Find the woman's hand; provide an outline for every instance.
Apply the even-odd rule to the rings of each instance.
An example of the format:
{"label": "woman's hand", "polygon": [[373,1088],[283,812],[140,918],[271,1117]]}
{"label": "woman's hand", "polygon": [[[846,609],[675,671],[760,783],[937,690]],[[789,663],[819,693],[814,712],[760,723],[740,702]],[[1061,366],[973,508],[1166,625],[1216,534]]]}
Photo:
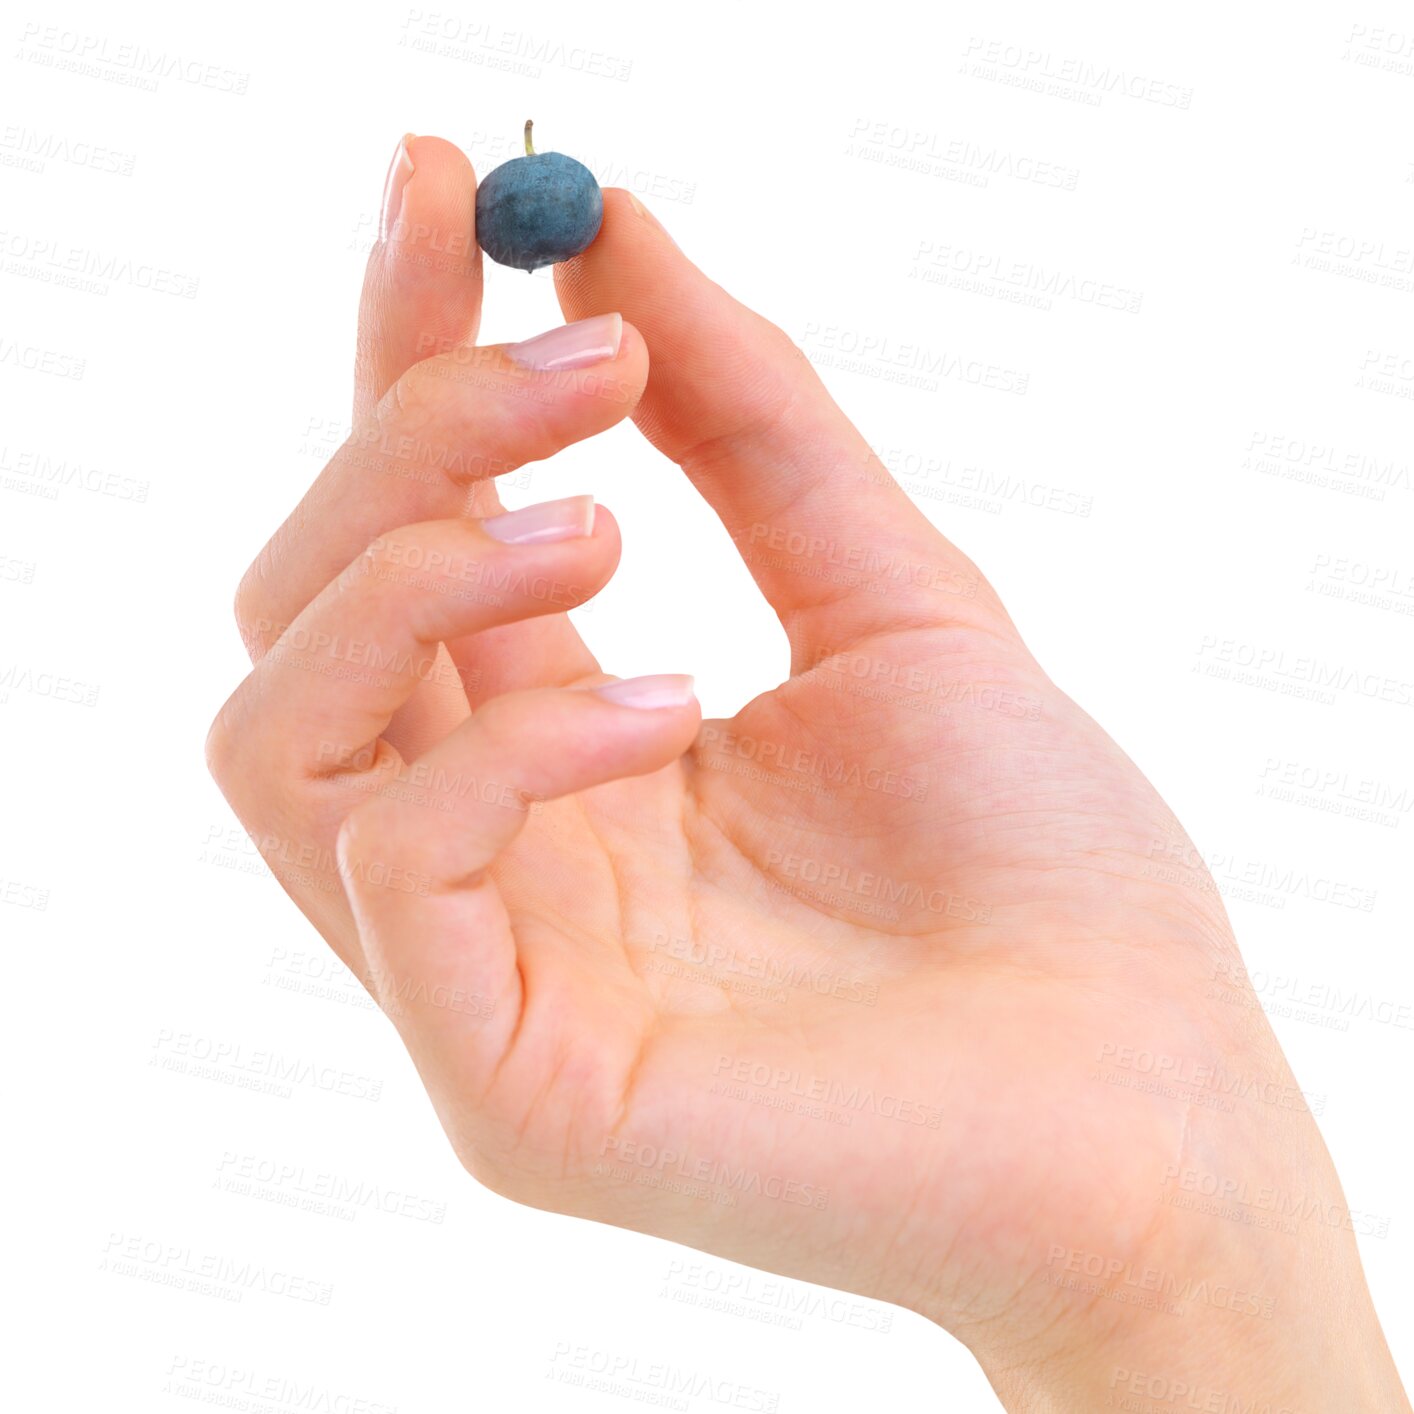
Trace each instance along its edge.
{"label": "woman's hand", "polygon": [[[418,137],[394,159],[386,234],[371,255],[360,320],[354,433],[245,576],[236,607],[255,665],[212,726],[211,770],[286,889],[396,1022],[460,1158],[479,1180],[519,1201],[659,1234],[730,1258],[914,1307],[970,1345],[1010,1408],[1089,1410],[1184,1385],[1290,1410],[1407,1408],[1369,1303],[1338,1185],[1311,1115],[1251,992],[1215,886],[1179,824],[1133,763],[1037,666],[987,581],[896,486],[789,339],[711,283],[632,196],[608,190],[600,237],[555,277],[569,327],[532,348],[474,348],[481,288],[470,165],[450,144]],[[493,477],[631,417],[716,510],[787,633],[790,675],[728,720],[704,722],[683,678],[615,684],[564,615],[607,582],[619,551],[613,519],[582,497],[498,521]],[[1303,1205],[1291,1232],[1201,1210],[1212,1187]]]}

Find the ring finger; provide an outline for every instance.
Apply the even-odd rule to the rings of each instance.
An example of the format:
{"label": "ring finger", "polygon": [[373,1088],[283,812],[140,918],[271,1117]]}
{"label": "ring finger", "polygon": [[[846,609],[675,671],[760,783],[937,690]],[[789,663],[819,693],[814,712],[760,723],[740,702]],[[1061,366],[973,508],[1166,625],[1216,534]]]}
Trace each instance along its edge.
{"label": "ring finger", "polygon": [[439,671],[438,644],[574,607],[602,588],[617,562],[620,541],[614,519],[583,496],[514,511],[485,521],[451,520],[407,526],[378,538],[293,619],[222,708],[207,739],[210,770],[282,885],[350,967],[364,975],[333,852],[338,825],[353,806],[379,792],[416,791],[416,778],[403,754],[382,735],[398,710]]}

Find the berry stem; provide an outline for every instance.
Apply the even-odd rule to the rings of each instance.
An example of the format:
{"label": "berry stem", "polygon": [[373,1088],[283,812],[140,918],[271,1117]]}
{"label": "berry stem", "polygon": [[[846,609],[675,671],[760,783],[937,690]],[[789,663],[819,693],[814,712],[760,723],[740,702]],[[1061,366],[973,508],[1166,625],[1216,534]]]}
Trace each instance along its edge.
{"label": "berry stem", "polygon": [[535,155],[532,143],[532,134],[533,120],[527,120],[524,127],[525,148],[527,156]]}

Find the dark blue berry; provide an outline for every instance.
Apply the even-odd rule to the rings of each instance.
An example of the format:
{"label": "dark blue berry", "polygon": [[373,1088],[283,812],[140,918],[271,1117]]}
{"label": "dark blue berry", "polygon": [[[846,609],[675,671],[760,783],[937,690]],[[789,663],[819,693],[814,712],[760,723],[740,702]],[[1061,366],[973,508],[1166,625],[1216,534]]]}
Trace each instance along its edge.
{"label": "dark blue berry", "polygon": [[535,154],[531,147],[531,122],[526,123],[527,155],[507,162],[496,168],[479,184],[476,201],[476,232],[479,245],[497,263],[529,271],[574,257],[594,240],[602,223],[603,206],[601,190],[592,172],[580,162],[557,152]]}

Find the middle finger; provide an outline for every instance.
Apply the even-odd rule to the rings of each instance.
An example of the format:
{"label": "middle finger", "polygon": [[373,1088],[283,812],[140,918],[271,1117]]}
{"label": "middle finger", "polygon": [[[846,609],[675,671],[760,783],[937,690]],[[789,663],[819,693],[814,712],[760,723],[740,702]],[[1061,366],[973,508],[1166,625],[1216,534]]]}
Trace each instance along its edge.
{"label": "middle finger", "polygon": [[[365,545],[391,527],[470,514],[470,496],[481,483],[607,429],[632,412],[647,380],[647,352],[640,335],[615,314],[563,326],[522,344],[458,349],[422,361],[403,374],[333,458],[248,569],[236,597],[237,624],[253,660],[258,661],[288,625]],[[475,681],[476,697],[517,687],[561,684],[595,671],[594,659],[571,628],[572,641],[558,644],[555,655],[502,668],[497,682]],[[478,673],[476,654],[464,639],[446,645],[464,682]]]}

